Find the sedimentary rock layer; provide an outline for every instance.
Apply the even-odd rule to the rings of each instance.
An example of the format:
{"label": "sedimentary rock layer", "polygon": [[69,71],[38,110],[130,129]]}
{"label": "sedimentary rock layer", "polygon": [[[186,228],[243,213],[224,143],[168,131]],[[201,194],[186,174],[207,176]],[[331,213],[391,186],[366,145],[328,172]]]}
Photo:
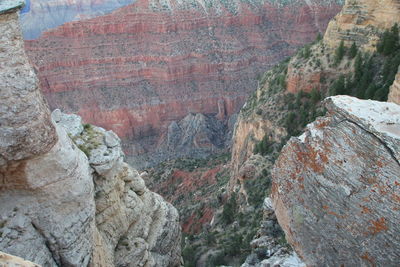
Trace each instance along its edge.
{"label": "sedimentary rock layer", "polygon": [[330,22],[324,37],[324,43],[330,47],[336,48],[342,40],[349,46],[354,42],[364,50],[375,51],[377,42],[379,39],[379,34],[382,29],[387,29],[400,22],[400,0],[384,0],[380,1],[370,0],[346,0],[345,4],[341,12]]}
{"label": "sedimentary rock layer", "polygon": [[156,1],[140,0],[133,4],[122,8],[108,15],[92,19],[68,23],[44,34],[37,40],[26,42],[26,49],[38,73],[44,94],[52,108],[58,107],[66,111],[79,113],[86,121],[114,130],[123,139],[125,152],[130,156],[155,151],[161,135],[173,121],[178,121],[191,112],[215,115],[219,112],[219,102],[224,104],[225,118],[238,111],[249,92],[255,88],[257,75],[278,61],[294,52],[296,48],[314,39],[318,32],[323,32],[330,18],[339,11],[341,1],[292,1],[282,4],[271,1],[243,1],[228,3],[224,1],[165,1],[163,6]]}
{"label": "sedimentary rock layer", "polygon": [[358,99],[346,96],[338,96],[326,99],[328,115],[307,126],[306,132],[299,137],[292,138],[283,149],[273,171],[273,187],[271,196],[279,223],[285,231],[287,239],[308,266],[392,266],[397,264],[400,257],[399,247],[400,241],[399,235],[400,171],[400,108],[397,104]]}

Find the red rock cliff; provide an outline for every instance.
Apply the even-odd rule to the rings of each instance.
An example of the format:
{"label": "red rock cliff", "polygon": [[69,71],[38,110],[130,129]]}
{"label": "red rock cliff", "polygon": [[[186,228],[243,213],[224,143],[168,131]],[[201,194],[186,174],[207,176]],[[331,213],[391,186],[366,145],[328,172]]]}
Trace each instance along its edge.
{"label": "red rock cliff", "polygon": [[51,107],[77,113],[87,121],[113,130],[124,139],[125,150],[129,156],[154,151],[161,135],[172,121],[179,120],[191,112],[209,114],[218,114],[218,102],[224,101],[226,116],[236,113],[242,105],[247,95],[256,87],[256,75],[293,52],[300,46],[314,39],[317,33],[324,31],[328,22],[340,9],[338,2],[333,0],[306,2],[294,1],[289,4],[278,4],[267,1],[259,1],[255,4],[241,3],[228,6],[224,2],[214,1],[211,6],[203,2],[192,1],[192,6],[186,1],[167,1],[164,6],[148,0],[141,0],[107,15],[92,19],[69,23],[45,33],[40,39],[26,42],[26,48],[32,62],[37,69],[43,92]]}

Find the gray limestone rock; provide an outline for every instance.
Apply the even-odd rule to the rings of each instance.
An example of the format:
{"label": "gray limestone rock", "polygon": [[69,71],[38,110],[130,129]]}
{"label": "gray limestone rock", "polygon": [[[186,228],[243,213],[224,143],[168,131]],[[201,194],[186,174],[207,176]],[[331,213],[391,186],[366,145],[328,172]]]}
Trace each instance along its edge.
{"label": "gray limestone rock", "polygon": [[84,128],[82,124],[82,122],[81,117],[74,114],[68,114],[62,113],[58,108],[51,113],[51,116],[54,122],[59,124],[60,125],[65,128],[65,129],[68,133],[70,136],[75,137],[79,135],[83,132]]}
{"label": "gray limestone rock", "polygon": [[24,51],[24,45],[18,21],[18,15],[16,12],[21,5],[21,1],[0,1],[0,30],[1,34],[0,49],[0,142],[0,169],[13,161],[26,159],[46,152],[50,150],[57,140],[54,127],[51,122],[50,115],[46,104],[40,93],[38,86],[38,81],[30,65]]}
{"label": "gray limestone rock", "polygon": [[399,263],[400,255],[400,209],[400,106],[395,104],[368,100],[361,100],[347,96],[337,96],[326,99],[327,115],[308,125],[305,133],[299,137],[293,137],[283,149],[273,171],[273,184],[272,199],[278,221],[284,230],[287,238],[301,258],[310,266],[394,266]]}

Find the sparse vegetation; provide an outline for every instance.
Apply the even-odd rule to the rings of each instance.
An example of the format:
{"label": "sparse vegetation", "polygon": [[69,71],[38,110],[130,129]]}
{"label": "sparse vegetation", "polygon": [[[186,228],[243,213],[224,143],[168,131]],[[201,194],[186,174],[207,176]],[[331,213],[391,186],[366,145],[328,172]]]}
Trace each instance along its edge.
{"label": "sparse vegetation", "polygon": [[[331,95],[345,94],[357,97],[361,99],[370,99],[382,101],[386,101],[390,87],[393,83],[400,64],[400,51],[399,32],[397,24],[389,30],[385,31],[380,40],[377,47],[377,53],[370,54],[358,51],[355,57],[354,64],[354,72],[346,75],[340,75],[332,84],[328,93]],[[353,43],[349,53],[349,58],[358,50]]]}

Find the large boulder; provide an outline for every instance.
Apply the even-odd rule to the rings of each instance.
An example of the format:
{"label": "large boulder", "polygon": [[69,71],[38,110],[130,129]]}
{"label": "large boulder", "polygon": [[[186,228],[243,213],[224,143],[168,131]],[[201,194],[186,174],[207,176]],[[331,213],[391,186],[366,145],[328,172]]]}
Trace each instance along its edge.
{"label": "large boulder", "polygon": [[273,182],[272,199],[278,221],[286,233],[287,239],[308,266],[394,266],[399,263],[400,253],[400,108],[397,104],[358,99],[347,96],[337,96],[326,99],[327,115],[308,125],[305,133],[299,137],[292,138],[283,149],[273,171]]}

